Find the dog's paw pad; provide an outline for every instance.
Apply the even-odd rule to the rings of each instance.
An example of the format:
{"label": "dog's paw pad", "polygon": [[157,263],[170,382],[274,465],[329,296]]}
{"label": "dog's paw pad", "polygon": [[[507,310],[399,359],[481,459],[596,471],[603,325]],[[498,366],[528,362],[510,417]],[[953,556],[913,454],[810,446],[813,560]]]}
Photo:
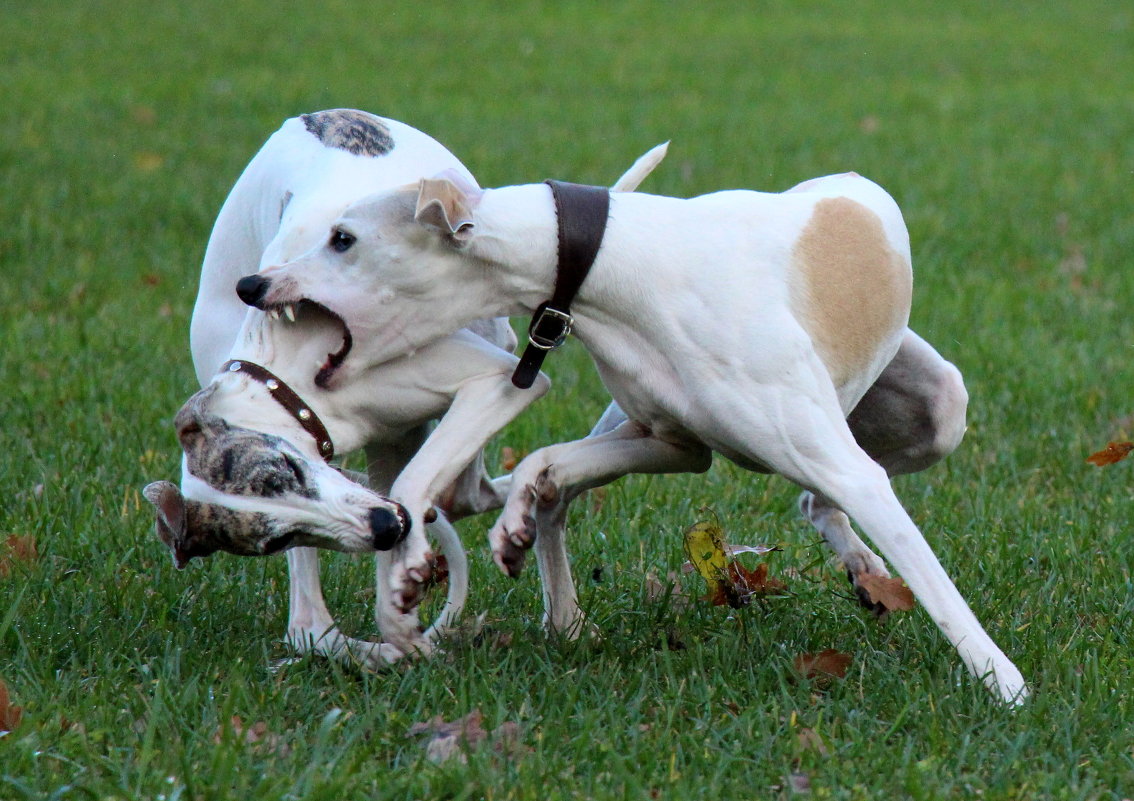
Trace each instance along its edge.
{"label": "dog's paw pad", "polygon": [[495,556],[497,564],[506,575],[512,578],[517,578],[522,572],[527,552],[525,548],[518,547],[508,542],[505,546],[498,550]]}

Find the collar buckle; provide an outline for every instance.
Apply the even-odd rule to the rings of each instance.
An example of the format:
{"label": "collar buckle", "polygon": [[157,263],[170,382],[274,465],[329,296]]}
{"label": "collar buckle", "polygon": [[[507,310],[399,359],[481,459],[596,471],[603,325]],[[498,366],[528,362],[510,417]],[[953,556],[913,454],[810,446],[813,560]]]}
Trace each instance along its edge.
{"label": "collar buckle", "polygon": [[528,339],[531,346],[544,351],[550,351],[562,346],[572,331],[573,323],[573,317],[568,313],[552,308],[545,303],[538,307],[529,326]]}

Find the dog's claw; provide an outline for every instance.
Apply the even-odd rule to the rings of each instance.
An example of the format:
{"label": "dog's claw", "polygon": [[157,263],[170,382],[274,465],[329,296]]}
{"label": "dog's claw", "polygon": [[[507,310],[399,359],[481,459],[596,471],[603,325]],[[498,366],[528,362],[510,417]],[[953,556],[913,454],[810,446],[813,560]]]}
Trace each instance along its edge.
{"label": "dog's claw", "polygon": [[523,527],[519,529],[508,532],[508,538],[510,542],[518,548],[525,549],[531,548],[534,542],[536,526],[533,518],[529,515],[523,516]]}

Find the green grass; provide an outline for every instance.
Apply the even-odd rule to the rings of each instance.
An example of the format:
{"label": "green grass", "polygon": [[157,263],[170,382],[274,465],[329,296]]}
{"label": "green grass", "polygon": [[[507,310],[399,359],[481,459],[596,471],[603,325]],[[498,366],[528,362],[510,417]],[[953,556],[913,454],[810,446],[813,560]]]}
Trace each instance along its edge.
{"label": "green grass", "polygon": [[[41,555],[0,580],[0,676],[25,714],[21,726],[0,740],[0,798],[289,798],[788,798],[790,773],[807,775],[813,798],[1120,799],[1134,796],[1134,554],[1129,463],[1097,470],[1082,459],[1109,439],[1132,435],[1134,253],[1134,12],[1122,4],[787,2],[457,4],[207,2],[176,4],[47,1],[3,4],[0,238],[0,535],[34,535]],[[410,122],[446,142],[487,186],[553,177],[607,184],[648,147],[671,138],[670,156],[644,188],[678,196],[737,186],[778,190],[815,175],[852,169],[882,182],[905,208],[917,275],[913,326],[963,369],[972,397],[969,434],[957,453],[925,474],[896,481],[900,495],[984,624],[1034,685],[1035,698],[1015,713],[999,708],[973,680],[921,610],[878,625],[855,607],[818,538],[794,517],[792,488],[718,463],[706,476],[629,478],[612,487],[601,509],[581,502],[571,515],[572,553],[585,607],[607,636],[598,644],[560,643],[541,634],[535,571],[513,582],[497,575],[484,553],[488,516],[461,525],[475,570],[469,618],[487,613],[487,632],[460,636],[443,657],[370,676],[316,659],[269,670],[281,656],[287,592],[284,561],[218,557],[178,574],[154,537],[140,486],[179,474],[171,416],[194,387],[186,337],[201,256],[215,212],[245,163],[285,116],[332,106],[361,107]],[[646,600],[645,575],[675,569],[682,560],[680,533],[709,504],[737,541],[782,543],[773,572],[802,571],[791,596],[730,614],[715,608],[676,609]],[[583,434],[607,401],[582,352],[575,347],[548,362],[556,387],[495,444],[525,449]],[[452,720],[479,707],[488,726],[517,720],[530,751],[517,761],[477,752],[464,764],[431,765],[408,727],[438,714]],[[349,632],[370,635],[371,569],[368,560],[326,559],[327,598]],[[851,673],[824,693],[792,678],[792,656],[829,647],[853,653]],[[265,723],[277,740],[253,746],[217,732],[234,716]],[[800,745],[801,728],[819,733],[826,753]]]}

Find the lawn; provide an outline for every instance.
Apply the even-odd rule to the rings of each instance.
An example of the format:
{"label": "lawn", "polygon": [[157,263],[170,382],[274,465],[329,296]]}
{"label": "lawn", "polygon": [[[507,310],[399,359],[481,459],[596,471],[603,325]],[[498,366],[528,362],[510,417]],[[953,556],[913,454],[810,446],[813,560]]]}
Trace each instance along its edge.
{"label": "lawn", "polygon": [[[1098,469],[1084,458],[1110,441],[1134,437],[1134,270],[1134,11],[1122,4],[816,2],[582,3],[201,2],[175,3],[49,1],[0,5],[0,93],[8,109],[0,149],[0,454],[0,678],[23,717],[0,741],[0,799],[699,798],[1121,799],[1134,797],[1134,540],[1129,529],[1133,460]],[[1035,696],[1018,711],[1002,709],[973,679],[921,609],[878,623],[857,606],[819,537],[795,516],[795,488],[718,462],[705,476],[629,477],[572,510],[569,541],[583,602],[603,638],[574,644],[543,635],[535,569],[513,582],[495,572],[483,541],[490,515],[461,523],[474,574],[466,626],[440,657],[371,675],[313,658],[287,663],[285,560],[219,556],[178,573],[155,537],[141,486],[180,473],[171,416],[194,389],[187,328],[211,220],[245,163],[285,117],[345,105],[401,119],[441,139],[488,186],[555,178],[607,184],[649,146],[671,139],[670,155],[643,189],[682,197],[736,186],[778,191],[811,176],[855,169],[884,185],[902,205],[912,237],[916,283],[912,326],[962,369],[971,395],[967,439],[947,461],[894,486],[980,619],[1029,680]],[[658,601],[648,579],[680,570],[683,529],[710,513],[719,515],[731,541],[781,546],[765,559],[789,592],[736,611],[699,602],[695,577],[678,574],[689,603]],[[583,352],[574,346],[547,362],[554,389],[495,442],[489,458],[583,435],[608,401]],[[487,729],[517,723],[518,747],[433,764],[411,726],[439,715],[450,721],[478,710]],[[347,632],[373,635],[371,561],[325,557],[327,597]],[[813,683],[794,674],[794,656],[830,648],[852,656],[845,678]]]}

